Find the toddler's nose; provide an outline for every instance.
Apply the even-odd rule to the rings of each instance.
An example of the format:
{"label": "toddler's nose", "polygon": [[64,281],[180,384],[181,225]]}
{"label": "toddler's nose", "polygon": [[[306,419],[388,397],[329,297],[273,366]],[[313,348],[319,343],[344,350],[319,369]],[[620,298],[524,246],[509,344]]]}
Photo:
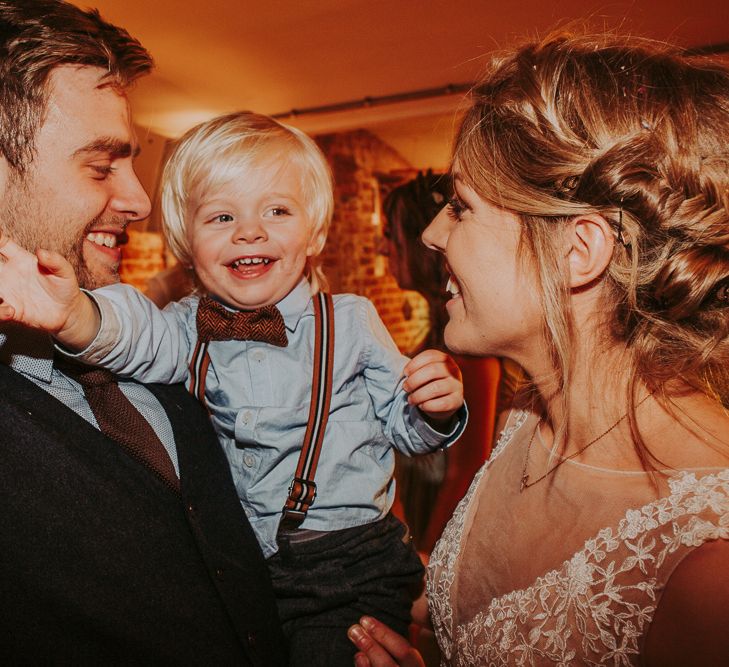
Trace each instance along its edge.
{"label": "toddler's nose", "polygon": [[235,229],[234,236],[234,242],[251,243],[266,241],[267,237],[264,226],[257,219],[249,219],[245,220],[241,220]]}

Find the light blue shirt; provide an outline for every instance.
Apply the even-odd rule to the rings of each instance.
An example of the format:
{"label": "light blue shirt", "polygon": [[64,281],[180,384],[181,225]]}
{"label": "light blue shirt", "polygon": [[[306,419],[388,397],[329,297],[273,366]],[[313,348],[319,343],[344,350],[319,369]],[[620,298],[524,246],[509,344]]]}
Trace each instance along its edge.
{"label": "light blue shirt", "polygon": [[[409,405],[402,386],[407,358],[401,355],[369,300],[353,295],[334,296],[335,336],[333,387],[330,414],[316,476],[317,496],[302,527],[314,530],[333,530],[371,523],[387,514],[394,500],[394,448],[408,455],[426,453],[451,444],[461,434],[467,419],[464,408],[451,432],[443,435],[429,426],[418,409]],[[276,534],[287,491],[295,471],[308,420],[313,362],[314,316],[308,282],[303,281],[277,305],[284,318],[289,344],[284,348],[253,341],[213,341],[209,345],[210,364],[206,379],[206,396],[213,423],[228,458],[238,494],[267,558],[277,551]],[[161,310],[130,286],[114,285],[93,292],[102,316],[102,326],[94,342],[81,355],[85,361],[103,366],[119,374],[145,382],[177,383],[189,381],[188,364],[197,339],[196,316],[199,297],[192,296]]]}

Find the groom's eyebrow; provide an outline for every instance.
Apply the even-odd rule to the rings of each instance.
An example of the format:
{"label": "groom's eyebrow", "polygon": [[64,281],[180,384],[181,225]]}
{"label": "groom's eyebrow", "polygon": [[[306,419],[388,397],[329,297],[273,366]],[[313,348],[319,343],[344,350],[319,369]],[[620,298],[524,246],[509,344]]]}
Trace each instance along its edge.
{"label": "groom's eyebrow", "polygon": [[106,154],[116,159],[130,157],[136,157],[140,152],[140,146],[133,147],[130,142],[111,137],[101,137],[83,146],[75,151],[73,156],[77,157],[81,155],[95,154]]}

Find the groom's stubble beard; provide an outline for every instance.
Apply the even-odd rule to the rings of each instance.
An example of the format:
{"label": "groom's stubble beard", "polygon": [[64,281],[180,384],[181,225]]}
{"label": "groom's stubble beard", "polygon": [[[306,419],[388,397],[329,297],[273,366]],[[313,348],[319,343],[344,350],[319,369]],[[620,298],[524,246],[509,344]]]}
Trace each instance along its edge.
{"label": "groom's stubble beard", "polygon": [[94,289],[118,281],[118,271],[112,271],[111,275],[95,275],[87,265],[83,255],[84,240],[88,232],[100,223],[102,216],[94,218],[81,228],[78,220],[65,220],[62,213],[52,210],[48,203],[34,196],[30,177],[11,171],[0,207],[0,227],[5,234],[28,251],[33,253],[39,248],[55,251],[65,257],[73,267],[80,287],[87,289]]}

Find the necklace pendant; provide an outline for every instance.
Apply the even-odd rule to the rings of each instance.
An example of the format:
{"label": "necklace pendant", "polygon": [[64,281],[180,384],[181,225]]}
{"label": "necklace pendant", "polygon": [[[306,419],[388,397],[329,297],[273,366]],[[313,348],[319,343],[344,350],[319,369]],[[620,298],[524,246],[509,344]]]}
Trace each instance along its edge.
{"label": "necklace pendant", "polygon": [[522,492],[528,485],[529,475],[530,474],[526,473],[522,476],[520,484],[520,492]]}

